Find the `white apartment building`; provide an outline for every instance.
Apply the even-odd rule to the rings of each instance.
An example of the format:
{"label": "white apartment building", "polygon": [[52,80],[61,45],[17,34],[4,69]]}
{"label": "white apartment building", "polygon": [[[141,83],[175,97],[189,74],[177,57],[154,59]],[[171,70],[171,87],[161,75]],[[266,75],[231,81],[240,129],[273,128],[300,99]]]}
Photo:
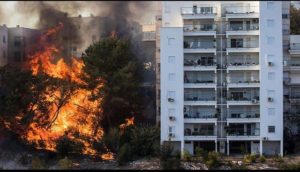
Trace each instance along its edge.
{"label": "white apartment building", "polygon": [[1,67],[7,64],[8,60],[8,54],[7,56],[8,50],[8,27],[7,29],[6,25],[2,25],[4,26],[0,26],[0,67]]}
{"label": "white apartment building", "polygon": [[283,72],[284,50],[283,37],[290,33],[284,33],[283,18],[288,11],[286,7],[289,2],[275,1],[225,1],[221,2],[189,1],[182,1],[170,2],[162,2],[162,24],[160,30],[160,98],[161,142],[171,141],[175,148],[182,151],[186,150],[194,154],[197,147],[209,150],[214,150],[228,155],[239,153],[277,154],[283,155]]}

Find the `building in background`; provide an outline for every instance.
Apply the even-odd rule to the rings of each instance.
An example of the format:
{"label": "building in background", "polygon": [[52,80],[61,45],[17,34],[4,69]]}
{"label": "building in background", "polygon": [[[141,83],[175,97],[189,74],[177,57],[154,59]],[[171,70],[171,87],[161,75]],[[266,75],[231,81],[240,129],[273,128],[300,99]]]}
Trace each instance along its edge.
{"label": "building in background", "polygon": [[6,25],[2,25],[4,26],[0,26],[0,67],[1,67],[7,64],[8,62],[8,54],[7,56],[8,50],[8,27],[7,29]]}
{"label": "building in background", "polygon": [[195,2],[163,2],[162,17],[162,26],[160,30],[160,67],[161,135],[161,141],[171,141],[175,148],[182,151],[186,150],[194,154],[197,147],[229,154],[241,153],[278,154],[283,155],[283,61],[284,52],[283,42],[289,33],[283,33],[286,24],[285,17],[288,13],[286,2],[273,1],[255,2]]}

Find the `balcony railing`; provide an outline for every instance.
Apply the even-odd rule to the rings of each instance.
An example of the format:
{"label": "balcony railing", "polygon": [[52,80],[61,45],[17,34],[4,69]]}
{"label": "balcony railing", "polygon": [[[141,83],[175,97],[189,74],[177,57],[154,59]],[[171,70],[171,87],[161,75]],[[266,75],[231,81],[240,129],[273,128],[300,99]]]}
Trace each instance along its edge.
{"label": "balcony railing", "polygon": [[259,43],[258,39],[257,41],[252,40],[254,41],[240,41],[232,42],[232,40],[228,42],[227,43],[227,48],[257,48],[259,47]]}
{"label": "balcony railing", "polygon": [[291,43],[290,46],[290,50],[300,50],[300,43]]}
{"label": "balcony railing", "polygon": [[185,130],[184,135],[187,136],[214,136],[215,134],[214,135],[214,130],[204,130],[200,129],[200,131],[196,131],[190,132],[192,131]]}
{"label": "balcony railing", "polygon": [[214,41],[184,41],[184,48],[189,49],[209,49],[216,48],[215,44],[217,43]]}
{"label": "balcony railing", "polygon": [[215,101],[215,97],[209,97],[197,96],[189,97],[185,96],[184,101]]}
{"label": "balcony railing", "polygon": [[257,62],[244,62],[246,63],[238,62],[231,62],[233,63],[228,63],[228,66],[255,66],[260,64]]}
{"label": "balcony railing", "polygon": [[250,131],[239,130],[233,129],[229,129],[228,132],[228,136],[258,136],[260,135],[259,130],[261,129],[257,128],[255,129],[253,131],[253,129]]}
{"label": "balcony railing", "polygon": [[216,29],[216,25],[214,24],[202,24],[198,25],[184,25],[184,31],[187,32],[192,32],[207,31],[215,31]]}
{"label": "balcony railing", "polygon": [[231,97],[227,98],[227,101],[252,101],[254,99],[259,100],[259,97],[258,96],[248,97],[244,96],[246,97],[241,97],[229,98]]}
{"label": "balcony railing", "polygon": [[259,111],[243,111],[245,112],[237,111],[230,111],[229,114],[228,118],[233,118],[237,119],[242,118],[259,118],[260,116],[260,115]]}
{"label": "balcony railing", "polygon": [[[290,66],[300,66],[300,60],[289,60],[288,62],[287,60],[287,65]],[[300,49],[299,48],[299,50],[300,50]]]}
{"label": "balcony railing", "polygon": [[208,112],[198,112],[194,113],[186,113],[184,114],[184,118],[198,118],[205,119],[209,118],[208,119],[212,118],[216,118],[217,116],[215,114],[211,114],[211,111],[210,113]]}
{"label": "balcony railing", "polygon": [[181,10],[181,14],[186,15],[209,15],[218,13],[215,11],[217,11],[216,7],[182,7]]}
{"label": "balcony railing", "polygon": [[259,24],[244,25],[242,24],[230,24],[226,26],[226,30],[229,31],[246,31],[255,30],[259,30]]}
{"label": "balcony railing", "polygon": [[226,7],[226,14],[251,14],[258,13],[259,7],[257,6],[229,6],[231,7]]}
{"label": "balcony railing", "polygon": [[194,59],[196,60],[190,59],[192,60],[184,60],[184,66],[215,66],[218,64],[212,61],[203,61],[199,59],[198,60]]}
{"label": "balcony railing", "polygon": [[260,81],[258,80],[249,81],[243,80],[244,81],[238,80],[240,81],[235,80],[231,80],[229,79],[228,83],[237,84],[247,84],[256,83],[260,83]]}
{"label": "balcony railing", "polygon": [[191,83],[200,84],[198,83],[205,84],[210,84],[215,83],[214,80],[195,80],[185,79],[184,83]]}

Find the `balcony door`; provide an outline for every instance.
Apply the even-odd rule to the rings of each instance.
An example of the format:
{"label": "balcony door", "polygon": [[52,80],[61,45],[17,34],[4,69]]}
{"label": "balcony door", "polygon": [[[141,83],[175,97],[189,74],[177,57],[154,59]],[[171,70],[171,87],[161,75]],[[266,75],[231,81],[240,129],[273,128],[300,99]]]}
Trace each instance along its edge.
{"label": "balcony door", "polygon": [[231,48],[242,48],[243,46],[243,39],[231,39]]}

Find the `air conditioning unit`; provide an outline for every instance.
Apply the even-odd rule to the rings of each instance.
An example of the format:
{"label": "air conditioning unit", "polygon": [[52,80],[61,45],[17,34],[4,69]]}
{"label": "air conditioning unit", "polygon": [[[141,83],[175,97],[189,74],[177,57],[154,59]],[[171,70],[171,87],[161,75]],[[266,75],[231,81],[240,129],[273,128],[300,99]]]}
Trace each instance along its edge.
{"label": "air conditioning unit", "polygon": [[268,66],[274,66],[274,63],[272,62],[268,62]]}
{"label": "air conditioning unit", "polygon": [[257,103],[258,102],[257,99],[252,99],[252,103]]}
{"label": "air conditioning unit", "polygon": [[175,121],[176,118],[173,116],[169,116],[169,120],[174,121]]}
{"label": "air conditioning unit", "polygon": [[268,96],[268,101],[271,102],[273,102],[273,98],[269,97]]}
{"label": "air conditioning unit", "polygon": [[267,140],[267,137],[263,137],[263,140]]}
{"label": "air conditioning unit", "polygon": [[175,134],[173,133],[169,133],[169,137],[172,138],[176,137],[175,136]]}
{"label": "air conditioning unit", "polygon": [[175,100],[172,98],[168,98],[169,103],[170,102],[174,102]]}

